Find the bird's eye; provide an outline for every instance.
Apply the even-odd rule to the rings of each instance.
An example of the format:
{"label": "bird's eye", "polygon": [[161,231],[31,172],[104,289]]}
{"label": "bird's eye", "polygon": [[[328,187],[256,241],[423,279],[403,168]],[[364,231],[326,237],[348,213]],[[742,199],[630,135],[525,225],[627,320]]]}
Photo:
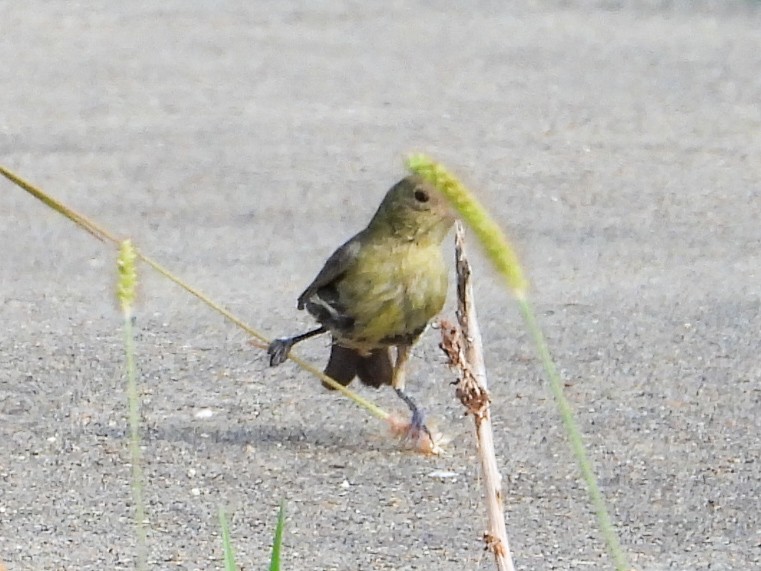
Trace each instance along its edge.
{"label": "bird's eye", "polygon": [[424,203],[428,202],[430,198],[428,192],[424,191],[426,190],[417,189],[414,193],[414,198],[419,202]]}

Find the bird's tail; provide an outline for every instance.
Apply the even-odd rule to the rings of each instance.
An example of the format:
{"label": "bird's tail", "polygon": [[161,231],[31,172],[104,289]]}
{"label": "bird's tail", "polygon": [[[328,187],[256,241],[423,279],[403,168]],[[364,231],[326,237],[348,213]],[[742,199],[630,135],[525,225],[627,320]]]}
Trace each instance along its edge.
{"label": "bird's tail", "polygon": [[326,374],[344,386],[348,385],[357,375],[364,384],[377,388],[386,384],[391,385],[393,370],[390,355],[390,351],[387,347],[373,350],[367,355],[363,355],[355,349],[347,348],[333,342],[329,360],[325,370]]}

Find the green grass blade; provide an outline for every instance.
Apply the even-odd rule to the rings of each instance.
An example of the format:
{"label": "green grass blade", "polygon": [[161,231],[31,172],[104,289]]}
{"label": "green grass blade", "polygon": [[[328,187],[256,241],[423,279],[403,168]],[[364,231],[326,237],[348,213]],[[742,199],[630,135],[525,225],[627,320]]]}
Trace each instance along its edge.
{"label": "green grass blade", "polygon": [[612,557],[617,571],[627,571],[631,568],[622,549],[614,526],[609,515],[603,495],[598,485],[592,464],[587,455],[580,430],[575,420],[571,406],[566,397],[563,390],[563,383],[551,356],[543,334],[536,321],[533,309],[527,299],[520,299],[518,303],[524,319],[537,347],[540,359],[549,379],[550,387],[554,397],[572,449],[587,487],[590,498],[597,518],[600,531]]}
{"label": "green grass blade", "polygon": [[281,549],[284,529],[285,517],[285,502],[283,501],[280,506],[273,544],[269,571],[280,571],[280,563]]}
{"label": "green grass blade", "polygon": [[237,571],[237,567],[235,560],[234,552],[231,541],[229,528],[224,509],[221,505],[219,508],[219,520],[222,533],[222,537],[224,558],[224,565],[225,571]]}

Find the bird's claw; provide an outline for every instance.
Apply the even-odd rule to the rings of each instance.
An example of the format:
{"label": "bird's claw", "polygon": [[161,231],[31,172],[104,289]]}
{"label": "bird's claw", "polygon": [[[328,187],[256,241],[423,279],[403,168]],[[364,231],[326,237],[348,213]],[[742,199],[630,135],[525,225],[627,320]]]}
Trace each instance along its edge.
{"label": "bird's claw", "polygon": [[409,426],[405,436],[411,440],[418,441],[424,433],[433,443],[434,437],[430,430],[426,425],[424,421],[424,414],[411,397],[408,396],[403,390],[396,388],[395,391],[399,397],[406,403],[412,414]]}
{"label": "bird's claw", "polygon": [[289,352],[293,345],[293,340],[290,338],[278,338],[271,342],[267,349],[267,352],[270,357],[270,366],[273,367],[282,364],[287,358]]}

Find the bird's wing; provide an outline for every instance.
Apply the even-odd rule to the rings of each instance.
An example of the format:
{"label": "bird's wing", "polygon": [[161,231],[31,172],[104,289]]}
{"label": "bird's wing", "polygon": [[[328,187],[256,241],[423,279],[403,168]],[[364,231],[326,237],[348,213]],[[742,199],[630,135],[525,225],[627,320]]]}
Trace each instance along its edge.
{"label": "bird's wing", "polygon": [[323,267],[313,281],[298,298],[298,309],[303,309],[308,300],[321,288],[329,285],[342,276],[357,257],[360,249],[360,242],[359,235],[357,235],[338,248],[328,259],[325,263]]}

